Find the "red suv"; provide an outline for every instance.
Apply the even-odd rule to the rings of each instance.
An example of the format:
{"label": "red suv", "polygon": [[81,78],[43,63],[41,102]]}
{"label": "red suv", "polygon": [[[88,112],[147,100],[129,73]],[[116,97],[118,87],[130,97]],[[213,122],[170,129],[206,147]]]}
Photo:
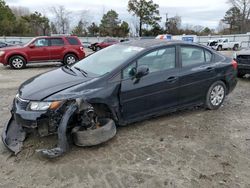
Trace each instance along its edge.
{"label": "red suv", "polygon": [[44,62],[51,62],[49,61],[58,62],[62,62],[65,64],[70,64],[74,63],[79,60],[83,59],[85,56],[84,49],[79,39],[75,36],[61,36],[51,37],[45,36],[47,37],[37,37],[33,39],[28,43],[23,46],[19,46],[4,48],[0,48],[0,61],[4,66],[9,65],[15,69],[20,69],[25,68],[27,63]]}

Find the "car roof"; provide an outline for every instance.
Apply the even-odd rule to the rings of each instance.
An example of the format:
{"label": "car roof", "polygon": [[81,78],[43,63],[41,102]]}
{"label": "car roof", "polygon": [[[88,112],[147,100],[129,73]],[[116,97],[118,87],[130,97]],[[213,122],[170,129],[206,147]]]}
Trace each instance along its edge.
{"label": "car roof", "polygon": [[164,46],[174,44],[186,44],[191,45],[200,46],[204,47],[202,45],[195,43],[186,42],[178,40],[169,40],[171,41],[156,39],[142,39],[138,40],[133,40],[126,42],[120,43],[123,45],[127,45],[139,47],[145,48],[156,47]]}

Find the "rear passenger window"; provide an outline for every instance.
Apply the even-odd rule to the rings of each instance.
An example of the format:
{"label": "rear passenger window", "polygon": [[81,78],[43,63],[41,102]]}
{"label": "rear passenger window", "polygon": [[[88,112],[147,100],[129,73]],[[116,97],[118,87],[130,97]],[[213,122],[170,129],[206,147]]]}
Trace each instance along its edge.
{"label": "rear passenger window", "polygon": [[72,37],[68,37],[66,38],[68,42],[72,45],[79,45],[79,42],[76,38]]}
{"label": "rear passenger window", "polygon": [[211,62],[212,60],[212,53],[206,50],[205,51],[205,56],[206,62]]}
{"label": "rear passenger window", "polygon": [[53,38],[55,39],[51,39],[51,46],[63,46],[64,44],[64,43],[63,39],[59,38]]}
{"label": "rear passenger window", "polygon": [[187,46],[183,46],[182,48],[181,46],[181,51],[182,65],[183,67],[196,64],[204,63],[206,61],[205,59],[205,55],[203,49],[195,47]]}

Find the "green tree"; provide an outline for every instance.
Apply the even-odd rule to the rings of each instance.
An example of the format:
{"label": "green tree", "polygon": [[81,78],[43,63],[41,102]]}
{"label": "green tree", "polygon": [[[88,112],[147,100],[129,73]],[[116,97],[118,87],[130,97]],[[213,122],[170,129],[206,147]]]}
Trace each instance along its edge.
{"label": "green tree", "polygon": [[30,30],[31,33],[37,35],[48,35],[49,33],[50,27],[49,23],[49,19],[41,14],[42,13],[36,12],[26,16],[22,16],[22,19],[26,21],[29,24]]}
{"label": "green tree", "polygon": [[144,24],[147,25],[152,26],[156,24],[157,22],[161,20],[161,18],[159,15],[159,5],[152,2],[154,1],[150,0],[129,0],[128,5],[128,11],[133,13],[134,16],[138,17],[139,21],[139,36],[142,36],[142,28]]}
{"label": "green tree", "polygon": [[123,21],[119,28],[119,32],[118,36],[123,37],[127,37],[129,33],[130,27],[129,29],[129,24],[127,22]]}
{"label": "green tree", "polygon": [[233,7],[229,9],[226,13],[224,17],[223,22],[229,25],[229,30],[230,34],[233,33],[235,32],[233,31],[240,32],[241,28],[240,24],[242,16],[240,11],[237,7]]}
{"label": "green tree", "polygon": [[6,5],[5,1],[1,0],[0,1],[0,29],[1,27],[0,31],[0,35],[8,35],[12,34],[13,30],[13,26],[15,25],[15,19],[16,21],[15,15],[14,15],[9,7],[9,6]]}
{"label": "green tree", "polygon": [[77,36],[82,37],[87,35],[87,32],[85,28],[84,29],[84,24],[82,20],[81,19],[78,23],[78,25],[72,30],[72,34]]}
{"label": "green tree", "polygon": [[120,20],[118,18],[118,13],[117,13],[113,10],[108,11],[106,14],[103,15],[100,26],[100,35],[103,36],[115,36],[117,31],[117,29],[119,26]]}
{"label": "green tree", "polygon": [[243,33],[247,32],[248,30],[249,28],[250,30],[248,23],[249,23],[250,13],[250,0],[228,0],[231,5],[236,8],[240,11],[239,20],[240,26],[240,32]]}
{"label": "green tree", "polygon": [[99,32],[99,29],[98,24],[97,26],[94,22],[87,28],[90,36],[97,36]]}

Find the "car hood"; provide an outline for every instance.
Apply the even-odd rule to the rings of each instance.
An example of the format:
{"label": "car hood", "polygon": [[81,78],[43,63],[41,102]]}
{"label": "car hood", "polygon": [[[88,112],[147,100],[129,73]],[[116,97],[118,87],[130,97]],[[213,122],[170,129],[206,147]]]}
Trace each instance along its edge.
{"label": "car hood", "polygon": [[69,70],[68,68],[63,67],[46,73],[44,73],[29,79],[22,84],[19,89],[19,94],[20,98],[27,100],[31,100],[38,101],[42,100],[56,93],[69,88],[77,85],[91,80],[95,78],[91,77],[84,77],[83,75],[79,75]]}
{"label": "car hood", "polygon": [[250,50],[248,49],[244,49],[246,50],[242,50],[238,52],[237,51],[237,55],[250,55]]}

